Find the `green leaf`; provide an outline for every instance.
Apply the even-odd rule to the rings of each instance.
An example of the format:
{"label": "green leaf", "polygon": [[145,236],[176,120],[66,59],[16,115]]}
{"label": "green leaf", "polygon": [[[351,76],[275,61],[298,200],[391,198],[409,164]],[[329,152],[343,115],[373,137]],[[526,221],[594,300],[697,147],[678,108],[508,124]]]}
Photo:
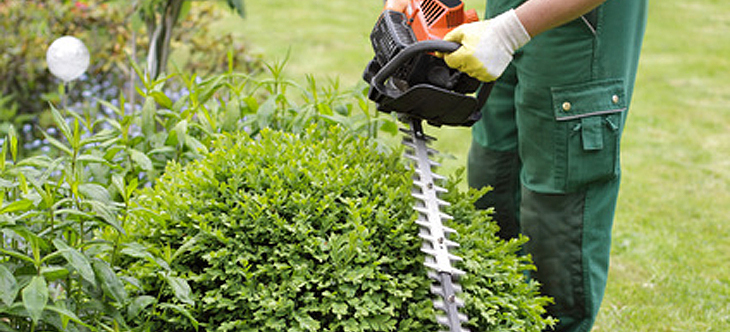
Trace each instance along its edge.
{"label": "green leaf", "polygon": [[185,138],[187,134],[188,126],[188,120],[182,120],[176,124],[174,128],[170,132],[168,138],[166,141],[166,145],[174,146],[178,148],[182,148],[185,142]]}
{"label": "green leaf", "polygon": [[293,314],[295,319],[298,322],[301,328],[307,331],[317,331],[321,328],[319,322],[314,319],[309,315],[305,313],[297,312]]}
{"label": "green leaf", "polygon": [[[18,147],[18,140],[17,133],[14,126],[10,124],[8,131],[8,139],[10,142],[10,147],[11,157],[14,162],[17,161]],[[3,155],[3,160],[5,156],[6,155]]]}
{"label": "green leaf", "polygon": [[41,269],[41,274],[45,277],[47,281],[52,282],[66,277],[69,273],[68,269],[64,267],[58,266],[42,266]]}
{"label": "green leaf", "polygon": [[93,268],[97,275],[101,283],[102,288],[106,294],[112,297],[116,301],[121,304],[127,303],[127,293],[121,280],[107,262],[95,259],[92,263]]}
{"label": "green leaf", "polygon": [[106,188],[98,184],[92,183],[84,183],[79,185],[79,189],[80,193],[84,195],[85,198],[95,200],[109,205],[112,201],[111,196]]}
{"label": "green leaf", "polygon": [[33,206],[33,201],[27,199],[23,199],[9,203],[0,209],[0,214],[8,213],[12,213],[21,211],[25,211],[29,209]]}
{"label": "green leaf", "polygon": [[3,144],[1,149],[0,147],[0,172],[4,172],[6,167],[7,147],[8,143],[6,138],[6,140],[3,140]]}
{"label": "green leaf", "polygon": [[187,146],[189,146],[191,150],[192,150],[199,154],[203,154],[207,152],[207,150],[206,146],[194,137],[192,136],[186,136],[185,142]]}
{"label": "green leaf", "polygon": [[199,100],[198,102],[202,104],[208,101],[215,93],[219,89],[224,85],[223,81],[226,77],[221,75],[207,80],[204,85],[205,89],[200,94]]}
{"label": "green leaf", "polygon": [[78,324],[93,330],[93,327],[89,325],[84,322],[74,313],[64,308],[49,304],[46,307],[47,310],[55,312],[62,316],[64,322],[64,329],[69,319],[70,320]]}
{"label": "green leaf", "polygon": [[150,158],[144,153],[138,150],[130,148],[129,153],[131,158],[134,162],[136,164],[145,171],[153,171],[153,164]]}
{"label": "green leaf", "polygon": [[271,125],[272,120],[276,110],[276,96],[270,96],[258,109],[256,115],[257,122],[258,128],[262,129],[267,127]]}
{"label": "green leaf", "polygon": [[134,318],[138,316],[141,311],[145,309],[150,305],[156,302],[155,298],[151,296],[144,295],[135,298],[127,308],[127,312],[130,318]]}
{"label": "green leaf", "polygon": [[178,99],[173,105],[172,109],[170,109],[174,112],[179,113],[181,112],[183,107],[186,106],[189,99],[189,95],[184,95]]}
{"label": "green leaf", "polygon": [[29,284],[22,290],[23,304],[32,320],[37,324],[40,319],[48,301],[49,296],[47,283],[43,277],[39,276],[34,276]]}
{"label": "green leaf", "polygon": [[225,106],[223,116],[223,120],[221,125],[225,131],[230,132],[234,131],[239,120],[241,111],[240,102],[238,99],[233,99],[228,102]]}
{"label": "green leaf", "polygon": [[380,129],[383,131],[388,133],[392,135],[397,135],[398,131],[399,131],[398,126],[395,121],[383,120],[375,120],[380,122],[381,124]]}
{"label": "green leaf", "polygon": [[187,318],[193,325],[197,332],[199,324],[199,323],[190,312],[186,309],[180,306],[172,304],[167,303],[163,303],[158,306],[163,309],[171,309],[181,314]]}
{"label": "green leaf", "polygon": [[1,247],[0,248],[0,252],[2,253],[30,263],[35,265],[35,261],[33,258],[26,255],[22,253],[12,250],[7,250]]}
{"label": "green leaf", "polygon": [[19,290],[18,284],[11,271],[7,269],[4,265],[0,265],[0,299],[8,306],[12,305],[16,297]]}
{"label": "green leaf", "polygon": [[181,278],[169,276],[165,276],[165,278],[172,289],[174,294],[177,299],[186,304],[194,305],[192,291],[187,281]]}
{"label": "green leaf", "polygon": [[70,156],[73,156],[73,153],[70,148],[53,137],[49,135],[44,132],[42,132],[46,140],[52,145],[65,153]]}
{"label": "green leaf", "polygon": [[162,92],[158,91],[154,91],[150,93],[152,94],[151,95],[158,104],[163,107],[167,109],[172,109],[173,105],[173,103],[171,99],[166,95]]}
{"label": "green leaf", "polygon": [[92,163],[96,163],[107,164],[108,166],[109,162],[107,160],[100,157],[85,154],[85,155],[78,156],[77,161],[81,162]]}
{"label": "green leaf", "polygon": [[152,137],[156,130],[155,116],[156,112],[156,100],[152,97],[146,97],[141,113],[141,122],[142,132],[145,137]]}
{"label": "green leaf", "polygon": [[59,250],[61,254],[66,260],[81,276],[85,280],[96,286],[95,275],[90,263],[86,256],[72,247],[71,247],[60,239],[54,239],[53,242],[54,246]]}
{"label": "green leaf", "polygon": [[112,177],[112,183],[117,191],[119,193],[123,196],[127,195],[126,194],[126,188],[124,176],[121,174],[113,174]]}
{"label": "green leaf", "polygon": [[67,123],[65,119],[56,108],[51,105],[51,112],[55,123],[58,128],[66,139],[69,142],[73,140],[73,136],[70,128]]}
{"label": "green leaf", "polygon": [[115,211],[113,206],[107,203],[102,202],[94,200],[83,200],[90,205],[92,210],[95,214],[98,217],[106,224],[116,229],[119,233],[123,234],[127,233],[125,231],[117,219],[117,215]]}
{"label": "green leaf", "polygon": [[112,110],[118,115],[120,116],[124,115],[124,112],[117,106],[113,104],[108,101],[96,98],[94,98],[95,101]]}
{"label": "green leaf", "polygon": [[336,314],[338,318],[347,314],[348,310],[348,305],[345,303],[333,303],[332,306],[332,312]]}

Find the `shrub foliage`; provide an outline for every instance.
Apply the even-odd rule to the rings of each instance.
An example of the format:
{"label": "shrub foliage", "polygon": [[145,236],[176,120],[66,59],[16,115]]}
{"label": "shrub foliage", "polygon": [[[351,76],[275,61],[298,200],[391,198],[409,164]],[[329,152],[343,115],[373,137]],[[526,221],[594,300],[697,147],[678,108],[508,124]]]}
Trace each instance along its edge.
{"label": "shrub foliage", "polygon": [[[318,131],[311,129],[298,135],[263,130],[260,140],[243,136],[229,136],[219,141],[211,154],[187,166],[172,164],[154,188],[146,189],[136,200],[132,222],[140,242],[169,254],[170,271],[161,272],[157,265],[148,261],[131,267],[150,293],[159,293],[165,300],[187,308],[185,314],[168,311],[148,312],[155,331],[191,331],[199,327],[211,331],[432,331],[438,330],[430,300],[429,281],[424,267],[410,193],[412,173],[403,166],[397,153],[381,154],[367,141],[345,136],[341,130]],[[540,331],[548,322],[540,317],[545,299],[537,295],[537,284],[524,282],[523,272],[530,268],[529,259],[517,257],[520,241],[504,242],[496,238],[494,225],[485,213],[474,210],[475,191],[468,195],[454,190],[450,198],[458,201],[451,209],[461,229],[462,253],[467,259],[464,266],[472,275],[463,281],[474,332],[499,330]],[[159,289],[160,273],[187,281],[191,297],[186,302],[172,290]]]}

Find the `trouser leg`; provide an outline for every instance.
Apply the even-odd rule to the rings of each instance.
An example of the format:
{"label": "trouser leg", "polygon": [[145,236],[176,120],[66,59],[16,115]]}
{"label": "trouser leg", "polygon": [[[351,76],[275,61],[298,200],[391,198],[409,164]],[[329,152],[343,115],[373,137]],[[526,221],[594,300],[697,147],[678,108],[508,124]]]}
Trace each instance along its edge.
{"label": "trouser leg", "polygon": [[[469,184],[475,187],[490,185],[496,188],[478,203],[483,207],[494,206],[505,236],[511,236],[516,229],[530,237],[524,251],[531,255],[538,270],[531,275],[541,283],[543,293],[554,298],[555,305],[548,307],[549,314],[561,320],[555,330],[563,332],[590,332],[602,299],[607,279],[611,229],[620,180],[619,155],[620,138],[631,98],[646,12],[646,0],[613,0],[607,2],[590,16],[575,21],[538,36],[516,54],[507,77],[497,82],[503,86],[492,96],[483,112],[489,124],[481,123],[473,128],[473,139],[469,162]],[[515,185],[515,174],[519,174],[519,185]]]}
{"label": "trouser leg", "polygon": [[492,189],[475,203],[477,208],[482,209],[495,208],[493,216],[499,226],[498,236],[503,239],[516,238],[520,233],[518,205],[520,192],[519,177],[519,158],[516,151],[496,151],[473,143],[469,152],[469,166],[484,170],[479,172],[469,172],[468,179],[470,186],[479,188],[491,185]]}
{"label": "trouser leg", "polygon": [[478,123],[474,125],[471,145],[468,156],[468,184],[474,188],[492,187],[492,190],[478,200],[476,206],[482,209],[494,208],[494,217],[500,228],[498,234],[501,238],[506,239],[517,237],[520,231],[519,222],[519,206],[520,192],[519,173],[521,169],[518,151],[517,130],[514,105],[514,97],[516,81],[515,71],[514,67],[508,67],[502,77],[495,83],[485,107],[482,111],[482,117]]}
{"label": "trouser leg", "polygon": [[609,265],[610,239],[612,223],[619,183],[618,178],[611,181],[595,183],[582,190],[567,194],[541,194],[522,187],[523,196],[521,214],[524,220],[523,233],[530,239],[525,246],[525,251],[531,254],[533,261],[538,268],[531,275],[542,283],[542,293],[555,298],[555,304],[548,308],[549,314],[561,320],[555,331],[586,332],[590,331],[603,298]]}

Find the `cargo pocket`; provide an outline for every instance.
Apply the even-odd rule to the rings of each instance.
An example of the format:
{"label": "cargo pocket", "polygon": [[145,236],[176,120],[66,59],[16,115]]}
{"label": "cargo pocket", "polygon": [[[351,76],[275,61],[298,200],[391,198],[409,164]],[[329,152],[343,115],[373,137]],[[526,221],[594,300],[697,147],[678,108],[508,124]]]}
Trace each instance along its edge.
{"label": "cargo pocket", "polygon": [[623,113],[627,108],[627,104],[624,81],[620,80],[602,80],[584,84],[561,87],[551,89],[555,119],[558,123],[558,135],[566,144],[557,157],[557,169],[562,170],[561,174],[555,174],[561,179],[556,183],[563,183],[566,192],[572,192],[580,189],[593,182],[612,180],[620,173],[619,148]]}

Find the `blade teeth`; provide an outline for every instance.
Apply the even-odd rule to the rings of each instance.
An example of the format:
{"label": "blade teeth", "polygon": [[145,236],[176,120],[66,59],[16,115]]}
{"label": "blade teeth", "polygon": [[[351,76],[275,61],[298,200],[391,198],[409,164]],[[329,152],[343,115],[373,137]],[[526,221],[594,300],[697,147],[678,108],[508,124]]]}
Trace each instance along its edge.
{"label": "blade teeth", "polygon": [[[450,323],[447,317],[442,315],[438,315],[437,318],[438,323],[442,325],[449,326],[450,326]],[[460,323],[463,323],[468,321],[468,319],[466,315],[462,314],[458,314],[458,319]],[[465,329],[460,327],[458,331],[469,331]]]}
{"label": "blade teeth", "polygon": [[437,243],[441,245],[443,245],[450,249],[453,248],[457,248],[461,246],[456,242],[446,239],[442,241],[440,241],[429,233],[422,232],[418,234],[422,239],[431,243]]}
{"label": "blade teeth", "polygon": [[[432,284],[431,289],[432,294],[438,295],[442,297],[443,299],[444,295],[443,287],[439,286],[433,285]],[[455,294],[463,292],[462,291],[462,289],[460,285],[456,283],[453,283],[452,285]],[[429,277],[440,282],[440,276],[434,272],[430,273],[429,272]]]}
{"label": "blade teeth", "polygon": [[425,182],[420,181],[420,179],[413,179],[413,183],[414,187],[416,187],[420,189],[418,190],[423,190],[420,188],[426,188],[427,186]]}
{"label": "blade teeth", "polygon": [[459,256],[451,254],[449,254],[449,259],[453,262],[462,262],[465,260]]}
{"label": "blade teeth", "polygon": [[[447,311],[447,307],[446,303],[442,300],[434,300],[433,303],[435,308],[443,311]],[[455,306],[459,308],[463,308],[465,305],[464,301],[457,297],[455,297],[454,302]]]}
{"label": "blade teeth", "polygon": [[[457,280],[464,276],[466,273],[463,271],[453,267],[449,267],[449,271],[442,271],[433,259],[428,259],[429,256],[426,257],[428,258],[424,260],[424,266],[434,271],[444,272],[445,273],[449,273],[453,278]],[[439,293],[437,294],[441,294],[443,293]],[[456,287],[456,285],[453,286]]]}
{"label": "blade teeth", "polygon": [[414,161],[408,165],[413,174],[413,188],[411,194],[415,202],[414,208],[419,215],[415,222],[420,228],[419,236],[422,240],[421,250],[424,254],[424,264],[428,270],[428,277],[432,279],[431,292],[438,298],[433,301],[434,308],[442,312],[436,318],[442,329],[451,332],[470,332],[460,325],[468,320],[466,315],[459,313],[459,309],[464,307],[464,302],[455,295],[463,291],[457,281],[465,272],[453,267],[454,263],[464,259],[449,252],[451,248],[459,247],[458,243],[448,240],[449,236],[457,232],[453,229],[444,225],[442,221],[453,220],[453,217],[441,211],[441,207],[451,206],[450,203],[438,198],[439,194],[448,193],[447,189],[437,185],[437,181],[442,181],[447,178],[435,173],[431,170],[442,165],[430,157],[438,154],[437,150],[428,146],[435,138],[427,136],[423,133],[419,122],[414,122],[410,129],[399,129],[406,135],[401,142],[406,147],[405,158]]}
{"label": "blade teeth", "polygon": [[451,228],[446,226],[442,226],[443,232],[446,234],[457,234],[457,231]]}
{"label": "blade teeth", "polygon": [[417,199],[424,201],[428,198],[424,195],[420,193],[414,193],[416,192],[412,193],[412,196]]}
{"label": "blade teeth", "polygon": [[439,175],[435,173],[433,173],[431,174],[433,179],[436,180],[445,180],[446,178],[446,177]]}
{"label": "blade teeth", "polygon": [[431,288],[431,293],[440,296],[442,299],[445,295],[443,289],[443,288],[438,286],[432,285]]}
{"label": "blade teeth", "polygon": [[[466,275],[466,272],[455,268],[452,268],[451,274],[455,279],[459,279],[465,275]],[[460,289],[459,292],[461,291]]]}
{"label": "blade teeth", "polygon": [[421,207],[414,207],[415,210],[420,213],[427,214],[429,213],[428,209]]}
{"label": "blade teeth", "polygon": [[[429,247],[424,247],[422,246],[421,250],[424,254],[425,253],[434,257],[438,254],[436,251]],[[465,260],[459,256],[451,254],[448,254],[448,257],[451,262],[461,262]]]}
{"label": "blade teeth", "polygon": [[438,201],[437,199],[438,204],[442,206],[451,206],[451,204],[450,203],[439,199]]}
{"label": "blade teeth", "polygon": [[[430,172],[429,172],[432,179],[436,181],[441,181],[446,180],[446,177],[440,175],[436,173]],[[421,178],[424,176],[419,168],[415,168],[415,174]],[[410,155],[409,158],[411,158]]]}
{"label": "blade teeth", "polygon": [[[411,196],[419,200],[424,201],[424,202],[428,200],[427,196],[421,193],[416,191],[412,191]],[[452,205],[448,202],[441,200],[436,200],[439,206],[446,207],[450,206]],[[443,213],[439,213],[442,215],[445,215],[447,219],[454,219],[450,217],[450,216]]]}
{"label": "blade teeth", "polygon": [[431,189],[435,191],[438,194],[444,193],[448,193],[448,190],[444,188],[437,185],[432,184],[430,185],[419,178],[414,177],[413,181],[414,187],[421,188]]}

